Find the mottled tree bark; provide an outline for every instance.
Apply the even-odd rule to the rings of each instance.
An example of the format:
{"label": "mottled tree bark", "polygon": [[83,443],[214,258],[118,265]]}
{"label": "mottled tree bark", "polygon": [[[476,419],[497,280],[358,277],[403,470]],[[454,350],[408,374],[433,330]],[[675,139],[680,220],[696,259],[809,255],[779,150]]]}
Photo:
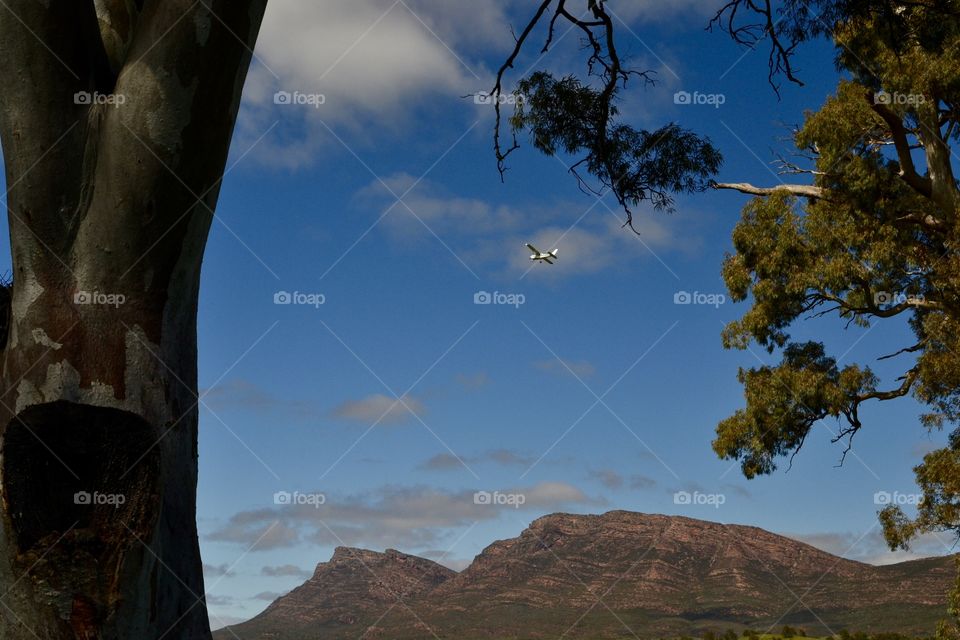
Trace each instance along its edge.
{"label": "mottled tree bark", "polygon": [[0,361],[0,640],[210,638],[196,528],[197,434],[196,314],[201,261],[247,70],[267,0],[5,0],[0,7],[0,129],[6,169],[13,276],[8,337]]}

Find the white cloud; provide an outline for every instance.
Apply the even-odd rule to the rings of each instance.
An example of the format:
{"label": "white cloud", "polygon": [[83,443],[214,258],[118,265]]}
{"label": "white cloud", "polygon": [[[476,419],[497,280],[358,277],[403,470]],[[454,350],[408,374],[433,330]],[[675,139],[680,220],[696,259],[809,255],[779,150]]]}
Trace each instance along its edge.
{"label": "white cloud", "polygon": [[426,413],[426,408],[422,401],[409,395],[403,396],[399,399],[380,394],[373,394],[360,399],[343,403],[334,410],[334,415],[341,418],[367,423],[392,424],[403,422],[412,417],[411,413],[419,417]]}
{"label": "white cloud", "polygon": [[[340,130],[348,129],[352,141],[374,142],[386,135],[406,134],[416,114],[443,112],[448,120],[451,107],[462,111],[465,120],[483,112],[462,97],[491,87],[496,69],[515,45],[511,31],[521,29],[534,13],[529,3],[512,0],[490,0],[481,5],[447,0],[311,0],[271,0],[266,12],[245,89],[237,131],[237,153],[246,152],[268,129],[272,132],[258,143],[252,157],[278,167],[293,169],[312,164],[325,144],[334,143],[323,123]],[[669,50],[651,50],[645,39],[646,28],[679,30],[702,29],[716,8],[701,0],[678,0],[668,3],[640,0],[614,6],[619,50],[633,68],[657,70],[656,79],[670,92],[680,68]],[[585,74],[585,55],[578,43],[577,30],[564,25],[547,59],[539,55],[546,29],[537,32],[515,64],[517,74],[531,66],[552,68],[556,75]],[[273,97],[278,90],[324,95],[320,107],[274,105]],[[645,122],[651,114],[649,94],[642,100],[626,100],[624,113]],[[520,79],[515,74],[508,76],[508,84]],[[647,105],[634,113],[636,104]]]}
{"label": "white cloud", "polygon": [[[459,257],[473,268],[488,266],[514,277],[526,273],[532,278],[552,279],[562,276],[593,273],[640,258],[650,258],[661,251],[692,246],[697,242],[690,229],[684,229],[683,245],[675,239],[666,214],[638,210],[633,220],[639,235],[623,227],[623,213],[599,204],[586,211],[595,202],[587,197],[575,202],[539,203],[529,206],[513,203],[502,203],[452,194],[428,180],[417,181],[413,176],[401,172],[370,183],[356,194],[353,204],[374,220],[392,205],[377,227],[399,244],[410,246],[412,241],[437,242],[434,234],[455,247]],[[545,251],[555,248],[560,252],[554,265],[530,264],[527,241]],[[403,204],[395,204],[397,196],[403,196]]]}
{"label": "white cloud", "polygon": [[[363,123],[375,122],[379,134],[391,127],[398,133],[417,109],[465,103],[462,96],[484,88],[492,74],[475,58],[461,48],[475,52],[510,43],[507,19],[497,2],[478,10],[473,5],[445,0],[349,0],[271,0],[265,16],[244,94],[244,103],[239,124],[239,147],[246,149],[278,119],[283,124],[258,146],[257,156],[279,166],[292,168],[311,163],[327,134],[319,119],[332,126],[347,125],[357,135]],[[275,106],[273,96],[278,90],[323,95],[324,102],[317,108],[300,105]]]}

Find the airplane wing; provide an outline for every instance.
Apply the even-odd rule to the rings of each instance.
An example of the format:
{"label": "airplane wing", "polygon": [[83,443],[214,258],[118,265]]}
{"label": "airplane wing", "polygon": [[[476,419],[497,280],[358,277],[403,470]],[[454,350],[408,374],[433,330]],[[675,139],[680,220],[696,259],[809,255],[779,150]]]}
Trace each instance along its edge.
{"label": "airplane wing", "polygon": [[543,261],[547,263],[552,265],[553,263],[550,258],[541,258]]}
{"label": "airplane wing", "polygon": [[531,244],[530,243],[526,243],[526,247],[536,254],[538,254],[542,253],[535,247]]}

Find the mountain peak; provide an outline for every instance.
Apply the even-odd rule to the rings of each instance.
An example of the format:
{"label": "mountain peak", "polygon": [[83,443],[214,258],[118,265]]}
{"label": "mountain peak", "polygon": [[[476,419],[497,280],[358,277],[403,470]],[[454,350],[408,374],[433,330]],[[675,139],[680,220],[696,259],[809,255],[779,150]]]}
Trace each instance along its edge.
{"label": "mountain peak", "polygon": [[626,624],[636,635],[658,637],[699,634],[708,629],[759,627],[781,624],[801,625],[814,635],[830,635],[830,628],[926,633],[943,614],[949,589],[955,576],[952,558],[946,557],[877,567],[842,559],[800,542],[756,528],[681,517],[613,510],[600,515],[557,513],[537,518],[517,537],[492,543],[459,575],[435,562],[390,549],[380,552],[338,546],[329,562],[319,564],[312,579],[272,604],[263,614],[216,637],[255,640],[268,637],[282,640],[320,636],[337,640],[365,636],[403,640],[426,637],[528,637],[609,638],[622,636]]}

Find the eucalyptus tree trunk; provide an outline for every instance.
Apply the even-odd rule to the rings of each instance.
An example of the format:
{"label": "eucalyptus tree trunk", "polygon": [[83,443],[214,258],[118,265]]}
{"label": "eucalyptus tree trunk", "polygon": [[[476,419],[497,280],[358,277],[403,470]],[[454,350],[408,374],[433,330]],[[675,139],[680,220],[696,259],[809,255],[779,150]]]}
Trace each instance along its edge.
{"label": "eucalyptus tree trunk", "polygon": [[267,0],[5,0],[0,7],[0,130],[6,170],[13,279],[0,371],[0,640],[210,638],[196,528],[197,435],[196,317],[200,268],[243,86]]}

